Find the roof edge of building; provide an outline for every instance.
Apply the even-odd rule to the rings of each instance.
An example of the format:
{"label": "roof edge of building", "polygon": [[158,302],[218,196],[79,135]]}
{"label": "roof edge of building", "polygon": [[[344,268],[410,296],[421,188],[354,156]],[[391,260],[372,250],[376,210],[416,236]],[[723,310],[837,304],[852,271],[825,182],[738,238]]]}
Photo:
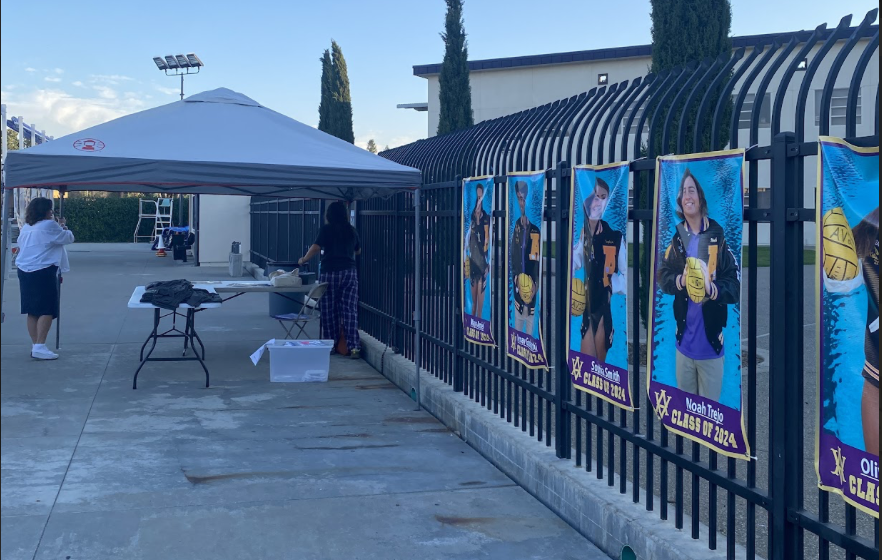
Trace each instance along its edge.
{"label": "roof edge of building", "polygon": [[[583,62],[621,59],[652,56],[652,45],[642,45],[536,55],[469,61],[468,64],[470,72],[574,63]],[[769,44],[775,40],[786,42],[795,36],[803,42],[811,35],[812,29],[788,32],[740,36],[732,38],[733,48],[752,47],[761,44]],[[413,76],[425,77],[440,74],[441,63],[413,65]],[[863,38],[870,38],[878,29],[878,23],[867,28]],[[828,38],[835,29],[828,28],[822,36],[822,40]],[[851,27],[852,33],[858,28]]]}

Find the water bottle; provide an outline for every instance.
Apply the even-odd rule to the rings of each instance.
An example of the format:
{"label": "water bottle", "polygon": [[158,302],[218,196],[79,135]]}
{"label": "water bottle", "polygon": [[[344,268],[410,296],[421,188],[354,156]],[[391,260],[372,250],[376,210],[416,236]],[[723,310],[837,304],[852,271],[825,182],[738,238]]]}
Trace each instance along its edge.
{"label": "water bottle", "polygon": [[240,252],[240,247],[241,243],[236,241],[234,241],[233,243],[232,241],[231,253],[234,254],[239,254]]}

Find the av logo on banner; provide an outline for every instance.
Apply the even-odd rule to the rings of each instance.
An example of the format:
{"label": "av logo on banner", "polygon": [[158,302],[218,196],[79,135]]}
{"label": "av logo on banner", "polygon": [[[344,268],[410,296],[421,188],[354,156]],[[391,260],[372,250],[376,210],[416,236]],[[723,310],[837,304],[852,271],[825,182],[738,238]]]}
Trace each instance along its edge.
{"label": "av logo on banner", "polygon": [[491,294],[492,254],[492,219],[494,184],[492,176],[467,178],[463,182],[463,214],[461,234],[463,273],[462,307],[464,336],[468,341],[482,345],[495,345],[491,323],[493,298]]}
{"label": "av logo on banner", "polygon": [[647,387],[649,399],[662,423],[672,431],[730,457],[749,459],[750,453],[742,412],[741,361],[741,258],[745,161],[743,149],[703,154],[661,157],[657,160],[652,258],[650,346],[647,361]]}
{"label": "av logo on banner", "polygon": [[818,424],[816,446],[816,468],[821,488],[842,495],[847,502],[875,517],[879,516],[879,180],[879,148],[858,148],[836,138],[821,137],[820,141],[816,220],[818,235],[816,244],[821,256],[817,265],[818,355]]}
{"label": "av logo on banner", "polygon": [[598,166],[578,166],[573,169],[570,245],[571,249],[569,284],[570,317],[568,323],[568,365],[574,387],[629,410],[634,409],[628,369],[627,326],[627,274],[628,268],[626,228],[630,169],[627,162]]}
{"label": "av logo on banner", "polygon": [[545,172],[540,172],[511,174],[507,177],[508,186],[507,231],[508,247],[507,270],[508,302],[507,355],[528,367],[536,369],[548,367],[544,348],[540,320],[543,295],[541,291],[542,249],[541,227],[543,220],[545,185]]}

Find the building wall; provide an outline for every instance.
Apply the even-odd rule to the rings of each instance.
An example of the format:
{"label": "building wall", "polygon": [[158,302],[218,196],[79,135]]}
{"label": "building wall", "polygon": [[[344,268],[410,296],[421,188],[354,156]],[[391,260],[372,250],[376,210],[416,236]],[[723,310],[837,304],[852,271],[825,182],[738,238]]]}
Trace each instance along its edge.
{"label": "building wall", "polygon": [[[471,73],[472,105],[475,123],[503,116],[586,92],[597,85],[598,74],[607,72],[610,84],[648,74],[651,60],[648,56],[634,58],[515,68],[506,70],[490,70]],[[428,83],[428,137],[436,136],[439,117],[439,75],[425,76]]]}
{"label": "building wall", "polygon": [[240,252],[244,254],[244,260],[248,261],[250,253],[250,230],[251,226],[250,217],[250,196],[241,196],[200,195],[199,212],[199,259],[201,264],[206,265],[227,264],[232,242],[237,241],[241,243]]}

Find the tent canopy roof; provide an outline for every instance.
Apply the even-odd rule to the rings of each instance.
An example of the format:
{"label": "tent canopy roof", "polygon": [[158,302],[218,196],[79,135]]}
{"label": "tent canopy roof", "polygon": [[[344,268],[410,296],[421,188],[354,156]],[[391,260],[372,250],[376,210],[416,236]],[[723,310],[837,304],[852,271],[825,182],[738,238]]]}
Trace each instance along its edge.
{"label": "tent canopy roof", "polygon": [[64,188],[70,191],[161,192],[173,194],[224,194],[284,197],[361,199],[417,188],[421,182],[420,171],[390,161],[269,109],[244,95],[225,88],[194,94],[183,100],[136,113],[24,150],[7,152],[5,188]]}

